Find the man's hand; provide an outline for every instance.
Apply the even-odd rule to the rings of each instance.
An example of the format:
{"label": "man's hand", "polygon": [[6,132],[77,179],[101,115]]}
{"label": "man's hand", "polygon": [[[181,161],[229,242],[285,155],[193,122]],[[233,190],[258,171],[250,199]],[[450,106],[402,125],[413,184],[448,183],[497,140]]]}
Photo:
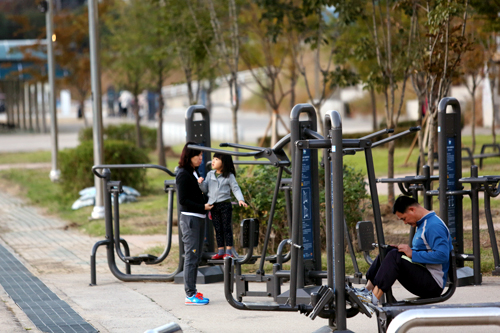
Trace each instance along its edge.
{"label": "man's hand", "polygon": [[410,246],[406,244],[399,244],[397,247],[399,252],[403,252],[404,254],[410,258],[412,258],[412,250]]}

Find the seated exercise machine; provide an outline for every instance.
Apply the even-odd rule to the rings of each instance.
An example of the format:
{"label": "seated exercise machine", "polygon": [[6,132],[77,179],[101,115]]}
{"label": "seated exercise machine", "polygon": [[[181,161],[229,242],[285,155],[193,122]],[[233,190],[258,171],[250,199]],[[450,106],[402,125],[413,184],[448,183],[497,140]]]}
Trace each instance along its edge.
{"label": "seated exercise machine", "polygon": [[[276,286],[280,284],[279,279],[288,278],[290,282],[290,288],[285,302],[247,302],[234,298],[233,291],[234,262],[230,257],[224,260],[224,287],[226,299],[230,305],[240,310],[263,311],[294,311],[307,315],[312,319],[319,317],[328,319],[328,325],[317,332],[338,331],[349,332],[345,319],[363,313],[369,317],[376,313],[379,332],[386,332],[391,321],[398,315],[407,311],[429,307],[424,304],[432,304],[445,301],[451,297],[456,289],[457,281],[455,261],[456,253],[452,251],[450,255],[451,265],[448,288],[441,297],[430,299],[410,299],[397,302],[388,292],[389,302],[381,307],[369,307],[363,305],[355,294],[348,277],[345,277],[343,193],[343,156],[358,151],[364,150],[366,158],[369,183],[377,231],[377,244],[385,245],[381,221],[377,224],[380,214],[371,150],[375,145],[367,139],[342,139],[342,128],[339,114],[333,110],[326,114],[325,125],[325,133],[328,133],[327,139],[306,139],[294,141],[294,151],[292,175],[292,188],[301,188],[302,180],[299,176],[302,172],[304,150],[324,149],[329,163],[325,163],[326,194],[327,272],[322,272],[300,269],[300,264],[304,257],[304,239],[301,234],[301,219],[305,210],[303,191],[293,191],[292,238],[287,242],[291,248],[291,271],[285,271],[276,263],[273,270],[273,274],[268,276],[268,281]],[[473,304],[448,306],[433,305],[433,308],[468,308],[468,317],[480,317],[481,309],[488,307],[500,307],[500,304]],[[328,284],[301,288],[299,281],[305,278],[326,278]],[[310,291],[309,298],[298,294],[303,289]],[[378,145],[398,138],[394,135]],[[374,244],[373,229],[372,225],[370,243]],[[292,114],[302,108],[308,107],[295,106]],[[404,135],[419,128],[407,130]],[[453,196],[458,194],[453,192],[446,195]],[[472,320],[469,324],[481,324]],[[446,322],[445,317],[439,322]],[[444,186],[442,191],[448,190]]]}

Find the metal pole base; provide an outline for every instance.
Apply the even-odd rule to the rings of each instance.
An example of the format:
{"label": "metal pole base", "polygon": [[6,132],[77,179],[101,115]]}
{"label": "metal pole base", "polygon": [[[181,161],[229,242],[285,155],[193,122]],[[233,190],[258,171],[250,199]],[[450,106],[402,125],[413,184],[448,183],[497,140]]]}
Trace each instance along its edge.
{"label": "metal pole base", "polygon": [[49,174],[49,177],[52,182],[58,182],[60,179],[60,170],[51,170]]}
{"label": "metal pole base", "polygon": [[104,207],[102,206],[94,206],[93,210],[90,217],[89,216],[89,220],[93,220],[104,219],[105,217]]}
{"label": "metal pole base", "polygon": [[463,286],[476,285],[480,285],[482,281],[482,276],[479,272],[479,276],[478,278],[479,282],[478,284],[473,280],[475,280],[474,273],[473,269],[469,267],[462,267],[457,269],[457,279],[458,283],[457,286],[459,287]]}
{"label": "metal pole base", "polygon": [[[199,267],[198,270],[196,282],[198,284],[207,284],[220,282],[224,281],[223,271],[221,266],[217,265],[218,266],[209,266]],[[179,284],[184,284],[184,276],[183,271],[176,275],[174,279],[174,283]]]}
{"label": "metal pole base", "polygon": [[156,328],[151,330],[148,330],[144,333],[182,333],[182,329],[181,328],[177,323],[173,322]]}
{"label": "metal pole base", "polygon": [[[316,292],[320,289],[321,286],[310,286],[312,287],[299,288],[297,289],[296,294],[296,300],[297,304],[309,304],[311,301],[311,293]],[[290,296],[290,291],[288,290],[277,296],[277,303],[280,304],[286,304]]]}

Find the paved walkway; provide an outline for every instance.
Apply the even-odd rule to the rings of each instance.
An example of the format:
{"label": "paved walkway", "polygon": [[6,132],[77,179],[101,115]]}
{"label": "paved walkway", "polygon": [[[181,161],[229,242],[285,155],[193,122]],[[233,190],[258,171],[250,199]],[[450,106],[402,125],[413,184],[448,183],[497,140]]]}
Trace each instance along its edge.
{"label": "paved walkway", "polygon": [[[211,300],[210,305],[203,307],[185,307],[183,286],[174,283],[142,282],[126,283],[118,280],[110,273],[106,263],[104,247],[99,249],[97,260],[97,286],[89,286],[90,278],[89,260],[91,248],[99,238],[89,237],[67,227],[64,221],[42,215],[38,210],[25,204],[21,199],[0,192],[0,245],[19,261],[52,292],[99,332],[142,332],[172,322],[177,322],[185,332],[312,332],[327,324],[325,320],[318,318],[313,321],[297,313],[284,313],[251,311],[240,311],[230,307],[224,297],[222,283],[199,285],[199,289]],[[5,287],[0,287],[0,331],[11,332],[41,331],[24,311]],[[460,287],[448,303],[479,303],[500,301],[500,278],[486,277],[482,286]],[[377,332],[375,319],[359,315],[347,321],[348,328],[356,332]],[[498,332],[497,328],[483,326],[479,327],[459,328],[462,332]],[[159,272],[152,266],[132,266],[132,273]],[[142,253],[140,248],[133,243],[144,243],[144,239],[131,238],[131,253]],[[397,298],[409,296],[399,285],[393,290]],[[432,329],[433,332],[455,332],[456,328]],[[416,329],[411,332],[427,332],[429,329]],[[282,290],[288,290],[286,284]],[[119,269],[125,270],[122,264]]]}

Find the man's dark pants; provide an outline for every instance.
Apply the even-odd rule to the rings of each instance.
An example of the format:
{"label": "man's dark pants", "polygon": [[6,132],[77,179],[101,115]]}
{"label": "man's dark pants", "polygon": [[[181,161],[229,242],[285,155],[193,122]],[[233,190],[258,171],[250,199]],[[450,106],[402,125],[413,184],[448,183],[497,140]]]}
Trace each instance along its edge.
{"label": "man's dark pants", "polygon": [[437,297],[442,294],[442,289],[438,284],[424,265],[413,263],[403,258],[404,253],[400,252],[397,249],[393,248],[387,252],[387,254],[382,262],[378,256],[373,262],[366,275],[367,279],[384,292],[387,293],[394,283],[397,280],[410,292],[422,298],[428,298]]}
{"label": "man's dark pants", "polygon": [[182,234],[182,240],[184,244],[184,251],[185,255],[184,262],[184,272],[183,270],[185,290],[187,297],[191,297],[197,293],[196,286],[196,282],[199,262],[201,258],[204,236],[204,227],[205,219],[193,216],[181,214],[180,221],[180,227]]}

